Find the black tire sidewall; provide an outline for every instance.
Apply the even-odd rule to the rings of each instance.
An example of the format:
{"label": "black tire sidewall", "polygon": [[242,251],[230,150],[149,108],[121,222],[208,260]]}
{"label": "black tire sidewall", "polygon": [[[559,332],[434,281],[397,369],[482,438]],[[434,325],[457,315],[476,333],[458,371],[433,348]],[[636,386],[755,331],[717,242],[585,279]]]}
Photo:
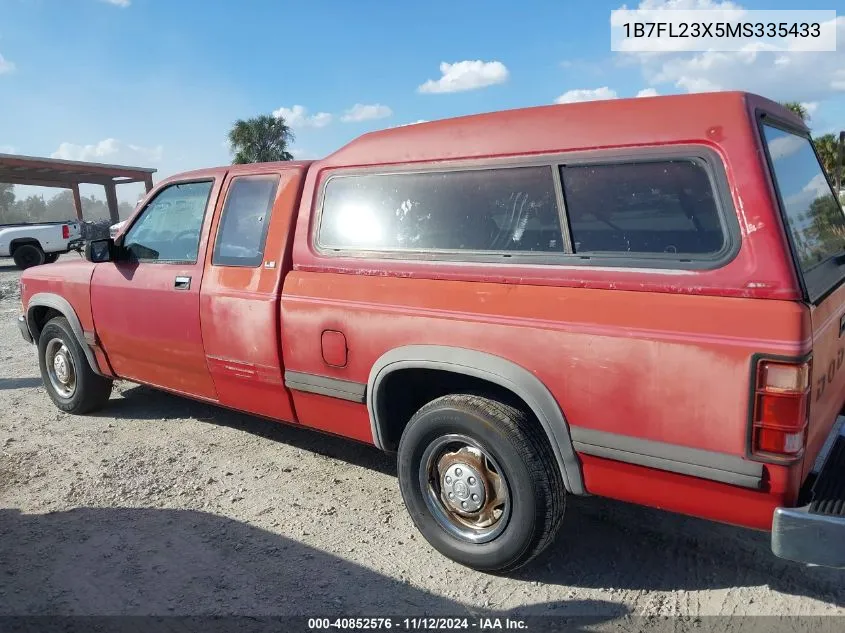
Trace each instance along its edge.
{"label": "black tire sidewall", "polygon": [[[15,248],[13,255],[13,259],[18,268],[23,269],[43,264],[46,260],[46,255],[40,247],[34,244],[23,244]],[[28,252],[31,255],[35,255],[36,262],[29,263],[20,261],[21,257],[25,257]]]}
{"label": "black tire sidewall", "polygon": [[[56,406],[63,411],[72,412],[78,409],[82,404],[85,392],[88,387],[87,375],[88,361],[69,325],[64,319],[56,319],[49,321],[40,334],[38,348],[39,365],[44,386]],[[55,338],[60,338],[70,351],[74,364],[77,382],[76,389],[71,398],[63,398],[55,390],[50,381],[47,370],[45,353],[48,342]]]}
{"label": "black tire sidewall", "polygon": [[[498,571],[516,565],[531,547],[538,529],[536,522],[537,494],[529,470],[519,453],[502,428],[493,424],[491,420],[445,405],[426,412],[407,426],[400,445],[398,459],[398,473],[401,493],[409,514],[419,530],[432,546],[446,556],[463,564],[482,571]],[[504,531],[490,542],[478,544],[467,542],[449,534],[430,513],[419,480],[419,465],[426,449],[435,439],[449,434],[462,434],[474,439],[494,458],[504,472],[509,490],[511,505],[510,517]]]}

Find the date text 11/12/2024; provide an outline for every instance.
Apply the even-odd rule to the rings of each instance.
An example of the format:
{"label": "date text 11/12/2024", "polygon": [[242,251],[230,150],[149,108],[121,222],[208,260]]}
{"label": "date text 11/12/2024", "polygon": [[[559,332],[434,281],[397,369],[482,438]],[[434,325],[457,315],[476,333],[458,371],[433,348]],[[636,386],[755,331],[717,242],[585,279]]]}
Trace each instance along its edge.
{"label": "date text 11/12/2024", "polygon": [[378,629],[389,630],[393,629],[409,631],[416,630],[432,630],[436,631],[455,630],[476,630],[483,631],[506,630],[527,630],[528,626],[524,619],[489,617],[471,618],[459,617],[455,618],[443,617],[422,617],[388,618],[370,617],[368,618],[309,618],[307,624],[308,630],[371,630]]}

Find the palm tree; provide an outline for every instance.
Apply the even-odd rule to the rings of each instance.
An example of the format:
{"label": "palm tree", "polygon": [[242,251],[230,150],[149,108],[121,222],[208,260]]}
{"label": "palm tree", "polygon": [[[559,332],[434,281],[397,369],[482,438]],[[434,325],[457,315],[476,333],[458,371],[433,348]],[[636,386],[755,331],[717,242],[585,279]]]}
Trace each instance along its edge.
{"label": "palm tree", "polygon": [[233,157],[233,164],[281,161],[293,160],[292,154],[287,150],[288,144],[294,140],[294,134],[283,118],[270,115],[261,115],[250,119],[236,121],[228,134],[228,140]]}
{"label": "palm tree", "polygon": [[783,102],[781,105],[795,114],[801,118],[804,122],[808,122],[810,118],[810,114],[805,106],[799,102]]}
{"label": "palm tree", "polygon": [[823,166],[832,181],[836,182],[836,169],[838,158],[839,142],[834,134],[826,134],[822,136],[814,138],[813,141]]}

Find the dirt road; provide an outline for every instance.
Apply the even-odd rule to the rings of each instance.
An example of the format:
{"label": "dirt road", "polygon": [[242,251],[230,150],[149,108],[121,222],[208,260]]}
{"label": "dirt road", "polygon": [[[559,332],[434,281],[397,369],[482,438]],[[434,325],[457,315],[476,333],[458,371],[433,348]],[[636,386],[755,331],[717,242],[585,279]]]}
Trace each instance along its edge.
{"label": "dirt road", "polygon": [[365,614],[475,613],[516,609],[520,613],[587,614],[602,622],[637,615],[845,614],[845,572],[796,566],[771,556],[767,535],[598,499],[569,499],[566,523],[552,551],[510,579],[471,572],[441,557],[418,535],[402,506],[392,459],[366,446],[225,411],[126,383],[117,386],[108,409],[91,418],[60,414],[42,389],[34,348],[24,343],[16,327],[18,274],[9,260],[0,260],[0,519],[0,614]]}

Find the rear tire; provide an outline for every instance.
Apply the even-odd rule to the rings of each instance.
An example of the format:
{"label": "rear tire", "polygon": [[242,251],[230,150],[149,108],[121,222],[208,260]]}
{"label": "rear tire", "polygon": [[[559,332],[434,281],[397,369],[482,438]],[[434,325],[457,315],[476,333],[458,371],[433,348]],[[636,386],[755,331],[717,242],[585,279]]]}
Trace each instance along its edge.
{"label": "rear tire", "polygon": [[55,252],[52,253],[46,253],[45,256],[45,263],[53,263],[57,261],[61,253]]}
{"label": "rear tire", "polygon": [[479,571],[498,573],[510,572],[528,563],[552,542],[561,524],[565,505],[565,490],[555,458],[542,429],[527,412],[488,398],[472,395],[448,395],[430,402],[415,414],[403,432],[398,451],[398,473],[401,492],[410,515],[419,530],[432,546],[450,559]]}
{"label": "rear tire", "polygon": [[39,366],[46,391],[57,407],[63,411],[73,414],[85,414],[102,408],[109,399],[112,388],[112,381],[97,374],[92,370],[81,346],[65,317],[55,317],[48,322],[41,332],[38,343]]}
{"label": "rear tire", "polygon": [[46,256],[40,245],[28,243],[22,244],[16,247],[13,252],[13,259],[17,267],[23,270],[34,266],[41,265],[45,263]]}

